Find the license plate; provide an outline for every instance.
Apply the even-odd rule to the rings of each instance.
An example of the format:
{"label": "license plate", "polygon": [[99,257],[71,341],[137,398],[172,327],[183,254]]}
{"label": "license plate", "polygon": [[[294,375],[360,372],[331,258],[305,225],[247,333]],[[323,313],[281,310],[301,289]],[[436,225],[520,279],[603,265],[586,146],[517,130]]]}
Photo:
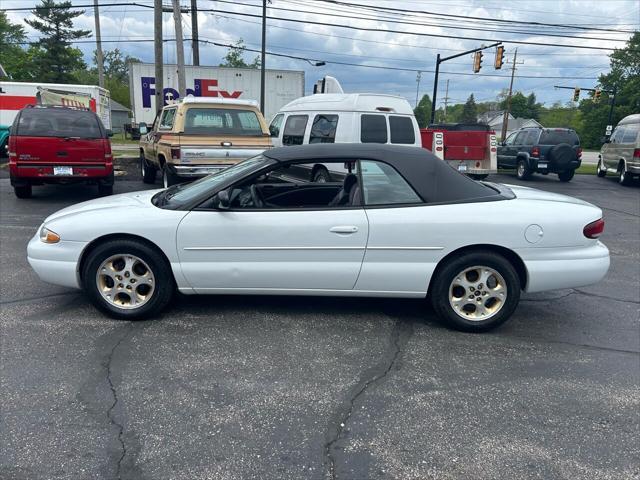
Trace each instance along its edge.
{"label": "license plate", "polygon": [[467,165],[463,164],[459,165],[458,166],[458,171],[463,172],[467,170]]}
{"label": "license plate", "polygon": [[538,168],[541,169],[546,169],[548,168],[548,164],[545,162],[541,163],[538,163]]}
{"label": "license plate", "polygon": [[54,165],[53,170],[54,175],[58,176],[58,175],[62,176],[69,175],[73,175],[73,168],[69,166],[55,166]]}

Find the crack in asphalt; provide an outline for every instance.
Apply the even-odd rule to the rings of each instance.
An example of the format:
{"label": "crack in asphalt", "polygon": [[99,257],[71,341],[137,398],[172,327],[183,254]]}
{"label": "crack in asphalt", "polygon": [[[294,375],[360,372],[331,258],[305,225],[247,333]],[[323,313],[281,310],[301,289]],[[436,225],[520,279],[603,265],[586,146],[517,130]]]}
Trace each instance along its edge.
{"label": "crack in asphalt", "polygon": [[329,466],[329,476],[331,480],[337,480],[336,463],[334,452],[336,445],[341,439],[347,424],[352,416],[356,402],[371,386],[383,380],[395,366],[403,351],[409,339],[413,334],[413,324],[397,319],[391,333],[389,348],[377,365],[368,370],[360,381],[353,388],[342,412],[338,412],[334,417],[334,426],[329,428],[330,436],[324,447],[325,456]]}
{"label": "crack in asphalt", "polygon": [[7,305],[23,303],[37,300],[41,300],[45,299],[59,296],[74,295],[78,295],[82,292],[75,290],[74,291],[66,292],[54,293],[41,296],[33,297],[28,297],[24,298],[0,301],[0,305]]}
{"label": "crack in asphalt", "polygon": [[593,293],[584,291],[579,289],[574,289],[578,294],[582,294],[582,295],[595,297],[610,300],[624,303],[639,304],[640,304],[640,301],[630,300],[628,300],[617,298],[610,296],[598,294]]}
{"label": "crack in asphalt", "polygon": [[118,403],[117,391],[112,379],[112,361],[116,350],[125,339],[130,335],[134,328],[130,328],[114,345],[109,353],[105,367],[106,369],[106,378],[113,397],[113,402],[107,411],[106,415],[110,423],[118,429],[118,440],[121,446],[122,453],[117,463],[116,472],[116,479],[121,480],[121,472],[122,462],[127,454],[126,446],[123,439],[124,429],[123,425],[117,422],[113,414],[114,409]]}

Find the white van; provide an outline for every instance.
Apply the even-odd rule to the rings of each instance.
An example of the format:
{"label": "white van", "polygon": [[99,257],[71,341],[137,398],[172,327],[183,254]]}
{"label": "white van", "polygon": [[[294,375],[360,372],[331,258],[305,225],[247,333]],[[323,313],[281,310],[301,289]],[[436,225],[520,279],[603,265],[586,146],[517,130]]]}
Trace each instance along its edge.
{"label": "white van", "polygon": [[[297,99],[284,106],[272,120],[269,129],[274,147],[292,145],[300,145],[318,143],[369,143],[392,144],[421,147],[421,139],[418,125],[411,107],[406,99],[402,97],[382,94],[341,94],[321,93]],[[311,173],[310,181],[327,182],[336,180],[324,165],[316,164]]]}

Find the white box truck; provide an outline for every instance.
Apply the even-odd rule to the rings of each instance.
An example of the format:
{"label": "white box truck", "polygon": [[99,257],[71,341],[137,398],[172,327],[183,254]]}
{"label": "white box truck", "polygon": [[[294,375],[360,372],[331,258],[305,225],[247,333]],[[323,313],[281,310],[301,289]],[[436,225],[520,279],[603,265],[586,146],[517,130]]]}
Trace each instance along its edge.
{"label": "white box truck", "polygon": [[[260,69],[201,66],[185,66],[186,94],[201,97],[238,98],[244,100],[260,100]],[[268,121],[287,103],[304,95],[304,71],[299,71],[267,69],[265,79],[265,111],[263,115]],[[154,121],[156,113],[155,98],[155,64],[131,63],[129,67],[131,102],[135,123],[145,122],[150,125]],[[177,65],[164,65],[163,86],[165,105],[179,100],[177,70]]]}

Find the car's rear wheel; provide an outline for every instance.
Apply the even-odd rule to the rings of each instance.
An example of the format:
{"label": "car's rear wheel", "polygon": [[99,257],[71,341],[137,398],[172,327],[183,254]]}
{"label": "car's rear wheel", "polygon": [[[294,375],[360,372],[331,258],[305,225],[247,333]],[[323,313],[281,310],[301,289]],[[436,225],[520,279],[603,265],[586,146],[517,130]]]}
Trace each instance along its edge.
{"label": "car's rear wheel", "polygon": [[531,178],[532,172],[529,167],[527,163],[524,159],[520,159],[517,164],[516,172],[517,176],[518,179],[523,180],[527,180]]}
{"label": "car's rear wheel", "polygon": [[28,184],[27,185],[15,186],[14,187],[14,192],[17,198],[23,199],[30,198],[31,198],[32,194],[32,185]]}
{"label": "car's rear wheel", "polygon": [[566,171],[560,172],[558,173],[558,177],[561,182],[568,182],[574,177],[575,171],[576,170],[568,170]]}
{"label": "car's rear wheel", "polygon": [[332,181],[331,176],[326,168],[322,167],[318,168],[314,174],[313,178],[313,182],[320,183],[328,183]]}
{"label": "car's rear wheel", "polygon": [[598,160],[596,175],[601,178],[605,177],[607,172],[603,165],[602,159],[601,156]]}
{"label": "car's rear wheel", "polygon": [[113,240],[100,245],[90,252],[84,264],[82,279],[84,289],[95,306],[112,317],[132,320],[150,317],[159,313],[170,301],[174,292],[173,275],[167,262],[161,254],[143,243],[132,240]]}
{"label": "car's rear wheel", "polygon": [[140,165],[141,175],[144,183],[151,184],[155,183],[156,175],[156,170],[155,166],[150,165],[145,158],[143,153],[141,151],[140,156],[140,161],[139,159]]}
{"label": "car's rear wheel", "polygon": [[518,304],[520,296],[520,284],[518,275],[512,264],[505,258],[495,253],[469,252],[451,260],[436,273],[430,293],[432,305],[437,314],[453,328],[471,332],[481,332],[495,328],[509,319]]}
{"label": "car's rear wheel", "polygon": [[618,173],[618,180],[621,185],[629,186],[632,182],[632,176],[627,173],[626,169],[626,165],[623,163],[621,163]]}
{"label": "car's rear wheel", "polygon": [[168,188],[180,182],[179,178],[165,165],[163,169],[163,186],[164,188]]}

